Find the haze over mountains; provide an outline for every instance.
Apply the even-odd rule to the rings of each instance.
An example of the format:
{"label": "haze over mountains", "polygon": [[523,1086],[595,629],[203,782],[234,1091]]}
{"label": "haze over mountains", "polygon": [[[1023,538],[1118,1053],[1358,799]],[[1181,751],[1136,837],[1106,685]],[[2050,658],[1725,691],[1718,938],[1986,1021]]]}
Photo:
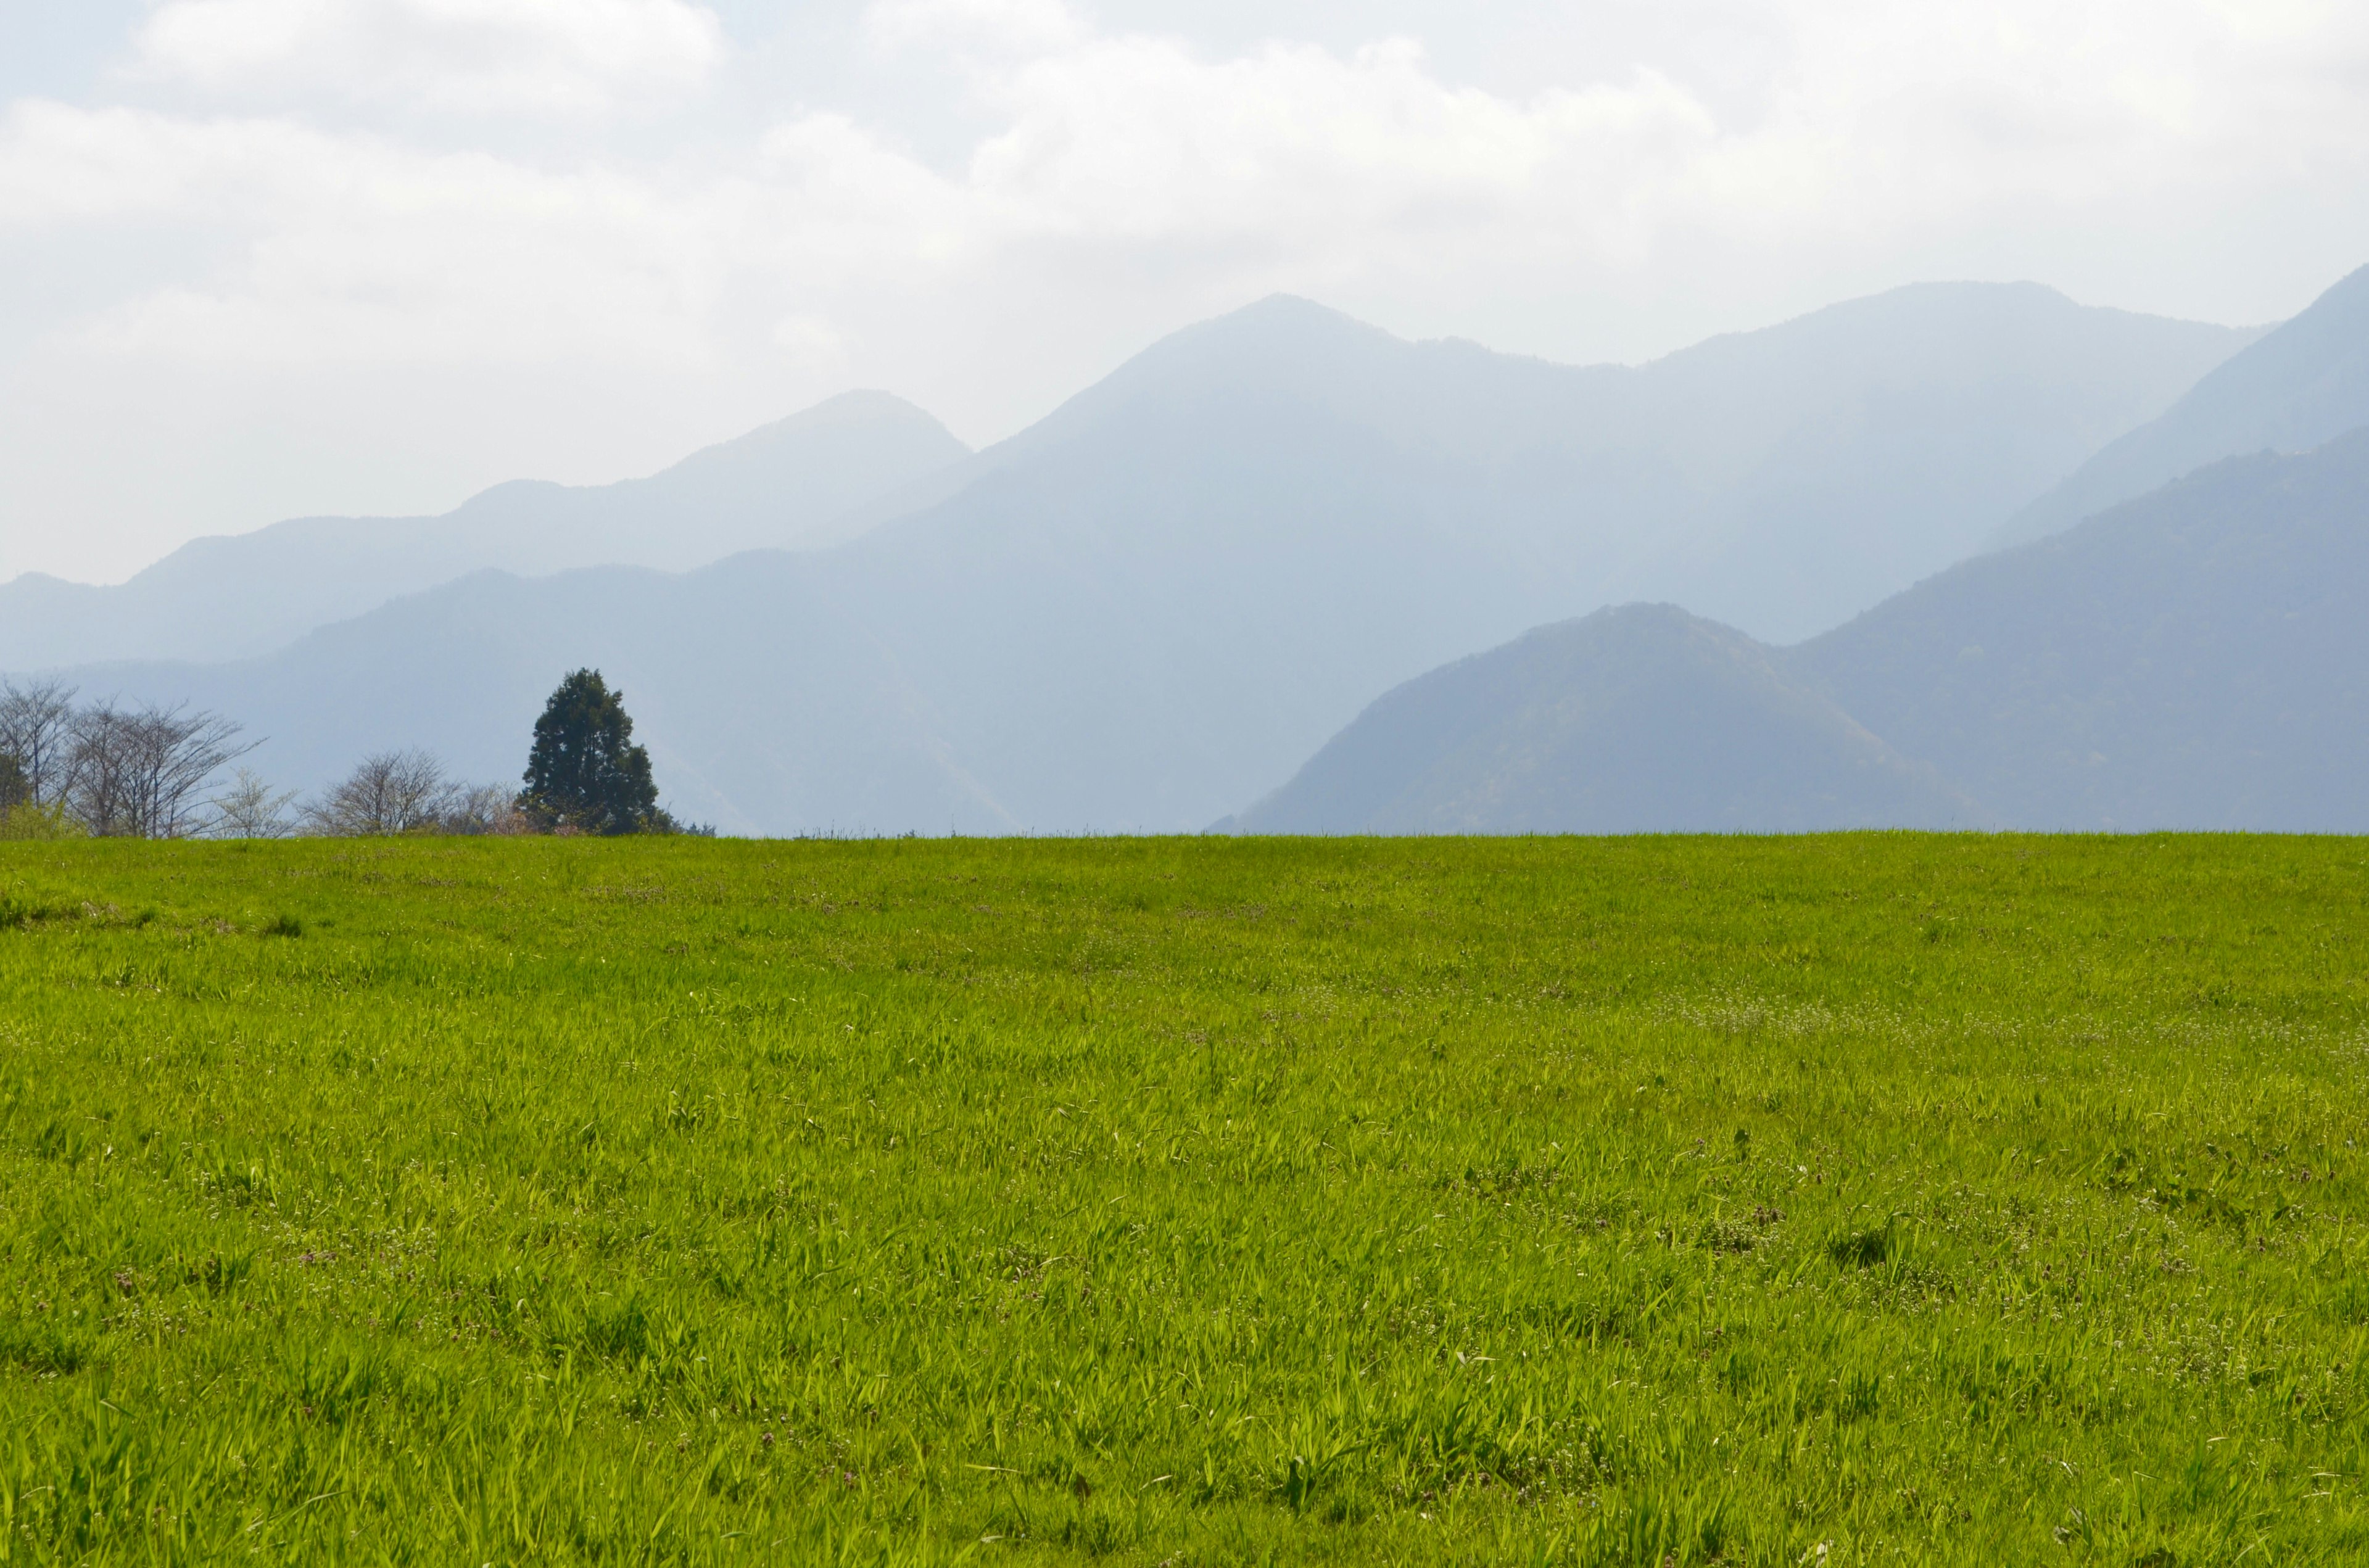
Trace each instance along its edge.
{"label": "haze over mountains", "polygon": [[1738,633],[1665,605],[1627,605],[1533,631],[1501,647],[1434,670],[1386,694],[1317,753],[1288,784],[1221,829],[1259,833],[1431,833],[1819,830],[1880,824],[1936,829],[1988,826],[1988,817],[1928,768],[1905,760],[1787,666],[1784,656]]}
{"label": "haze over mountains", "polygon": [[2007,546],[2039,538],[2222,458],[2263,451],[2301,452],[2369,423],[2369,267],[2342,279],[2303,313],[2214,369],[2160,418],[2113,441],[2002,528],[1992,543]]}
{"label": "haze over mountains", "polygon": [[[1386,693],[1279,789],[1223,825],[1248,832],[1614,831],[1994,823],[2044,830],[2217,829],[2369,831],[2369,271],[2360,272],[2213,373],[2157,420],[2116,441],[2015,520],[2012,529],[2053,531],[2038,542],[1965,562],[1791,649],[1775,649],[1670,607],[1631,607],[1547,627]],[[2066,527],[2058,517],[2099,498],[2122,503]],[[2168,469],[2188,476],[2154,488]]]}
{"label": "haze over mountains", "polygon": [[1875,733],[1938,770],[2004,821],[2041,829],[2253,829],[2306,831],[2369,831],[2369,430],[2358,430],[2303,456],[2265,453],[2226,460],[2046,541],[1966,563],[1794,651],[1791,663]]}
{"label": "haze over mountains", "polygon": [[861,530],[861,508],[946,468],[970,451],[923,411],[882,392],[854,392],[694,455],[653,477],[588,488],[524,480],[495,486],[438,519],[297,519],[242,535],[197,539],[117,587],[90,587],[32,573],[0,586],[0,669],[44,668],[115,659],[216,659],[266,653],[315,628],[485,568],[538,576],[573,567],[622,563],[683,570],[748,549],[812,547],[836,543]]}
{"label": "haze over mountains", "polygon": [[[756,457],[702,499],[683,471],[606,491],[499,488],[443,522],[385,531],[403,542],[486,535],[555,562],[624,559],[622,537],[668,517],[662,566],[790,518],[830,547],[750,552],[687,573],[612,566],[532,577],[482,571],[312,631],[275,653],[225,664],[118,663],[74,675],[90,691],[200,702],[270,738],[257,762],[287,784],[315,785],[371,749],[426,744],[474,776],[509,777],[537,705],[561,670],[591,663],[624,690],[674,808],[735,831],[1196,830],[1319,763],[1242,822],[1323,830],[1991,824],[2044,809],[2112,822],[2127,795],[2017,794],[1959,773],[1946,745],[1897,717],[1924,698],[1842,658],[1850,627],[1785,655],[1758,645],[1819,634],[1963,558],[2112,442],[2184,408],[2237,366],[2300,410],[2365,337],[2351,313],[2318,307],[2271,336],[2083,308],[2037,286],[1930,285],[1856,302],[1634,369],[1560,367],[1454,343],[1409,344],[1306,303],[1280,298],[1172,337],[1014,440],[969,457],[921,414],[876,397],[846,410],[895,434],[803,509],[742,498],[773,493]],[[1635,598],[1675,602],[1546,633],[1398,694],[1327,748],[1379,692],[1531,628]],[[347,549],[360,524],[281,525]],[[1939,656],[1903,632],[1887,644],[1905,668]],[[2112,572],[2085,555],[2082,593],[2107,593]],[[1981,617],[1933,602],[1932,626]]]}
{"label": "haze over mountains", "polygon": [[1825,635],[1780,651],[1667,607],[1628,606],[1548,628],[1410,682],[1377,702],[1282,788],[1226,826],[1258,832],[1625,831],[2008,825],[2043,830],[2239,829],[2363,832],[2369,826],[2369,451],[2366,429],[2306,455],[2232,458],[2052,538],[1960,565]]}

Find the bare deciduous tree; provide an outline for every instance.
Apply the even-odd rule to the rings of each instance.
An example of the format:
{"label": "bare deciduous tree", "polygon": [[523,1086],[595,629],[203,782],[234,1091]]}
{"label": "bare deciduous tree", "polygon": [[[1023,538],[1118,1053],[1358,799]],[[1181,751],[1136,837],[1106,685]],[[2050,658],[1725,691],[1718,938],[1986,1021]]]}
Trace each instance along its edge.
{"label": "bare deciduous tree", "polygon": [[313,831],[334,836],[378,836],[437,830],[453,794],[435,756],[424,750],[414,749],[373,754],[366,758],[345,778],[305,809],[306,822]]}
{"label": "bare deciduous tree", "polygon": [[92,834],[103,836],[129,836],[133,832],[136,751],[131,715],[118,712],[110,700],[76,712],[72,718],[72,778],[68,798],[72,812]]}
{"label": "bare deciduous tree", "polygon": [[455,835],[522,834],[537,831],[535,824],[521,807],[517,792],[496,785],[482,785],[466,788],[455,787],[449,795],[441,817],[440,830]]}
{"label": "bare deciduous tree", "polygon": [[150,705],[128,711],[106,701],[74,712],[71,719],[72,742],[64,801],[74,817],[93,835],[158,838],[182,837],[200,825],[197,811],[204,787],[224,765],[252,748],[235,744],[239,726],[209,713]]}
{"label": "bare deciduous tree", "polygon": [[288,809],[296,797],[296,791],[274,792],[267,782],[248,769],[239,768],[232,784],[211,802],[215,814],[208,829],[214,837],[236,839],[277,839],[291,835],[298,824]]}
{"label": "bare deciduous tree", "polygon": [[74,750],[74,690],[52,680],[20,687],[13,682],[0,683],[0,752],[16,760],[30,804],[45,807],[58,805],[71,791]]}

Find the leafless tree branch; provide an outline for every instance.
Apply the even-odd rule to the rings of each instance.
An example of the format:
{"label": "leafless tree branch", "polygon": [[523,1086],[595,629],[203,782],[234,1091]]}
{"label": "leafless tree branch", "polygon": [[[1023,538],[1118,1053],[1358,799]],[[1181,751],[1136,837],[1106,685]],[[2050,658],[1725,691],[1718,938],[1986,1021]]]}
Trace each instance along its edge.
{"label": "leafless tree branch", "polygon": [[74,817],[95,836],[178,838],[196,830],[203,788],[227,763],[253,748],[236,743],[239,727],[227,719],[179,706],[120,709],[109,700],[73,712],[69,730],[73,742],[65,802]]}
{"label": "leafless tree branch", "polygon": [[425,750],[416,749],[377,753],[364,759],[350,773],[304,810],[309,830],[329,836],[384,836],[432,830],[438,827],[453,793],[436,757]]}
{"label": "leafless tree branch", "polygon": [[287,809],[296,798],[296,791],[275,792],[266,781],[246,768],[239,768],[233,782],[211,802],[214,814],[208,830],[213,837],[235,839],[276,839],[291,835],[299,825]]}
{"label": "leafless tree branch", "polygon": [[13,682],[0,683],[0,754],[15,759],[30,803],[44,807],[54,807],[71,792],[75,690],[53,680],[19,686]]}

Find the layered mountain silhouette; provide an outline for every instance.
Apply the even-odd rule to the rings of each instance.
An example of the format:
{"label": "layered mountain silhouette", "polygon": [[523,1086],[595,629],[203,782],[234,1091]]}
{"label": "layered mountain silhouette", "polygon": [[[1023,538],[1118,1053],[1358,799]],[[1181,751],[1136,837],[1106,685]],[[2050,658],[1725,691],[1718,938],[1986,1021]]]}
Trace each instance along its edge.
{"label": "layered mountain silhouette", "polygon": [[2056,537],[1959,567],[1797,650],[1791,663],[1902,751],[1930,762],[2005,820],[2031,828],[2369,830],[2369,430],[2360,430],[2306,455],[2228,459]]}
{"label": "layered mountain silhouette", "polygon": [[2305,455],[2232,458],[2040,543],[1965,563],[1793,649],[1771,649],[1667,608],[1630,607],[1550,628],[1408,683],[1375,704],[1284,786],[1229,825],[1249,832],[1559,831],[2004,825],[2040,830],[2231,829],[2358,832],[2369,830],[2369,429]]}
{"label": "layered mountain silhouette", "polygon": [[1987,815],[1942,783],[1933,769],[1905,761],[1758,642],[1670,606],[1630,605],[1534,631],[1506,646],[1430,672],[1382,697],[1315,756],[1286,788],[1220,829],[1267,833],[1464,833],[1712,830],[1796,831],[1855,827],[1871,822],[1937,829],[1987,826]]}
{"label": "layered mountain silhouette", "polygon": [[[992,473],[1040,470],[1074,446],[1122,465],[1139,449],[1201,445],[1208,474],[1189,499],[1236,513],[1260,509],[1287,526],[1299,497],[1327,492],[1379,449],[1418,487],[1406,499],[1440,527],[1557,573],[1557,586],[1607,599],[1668,594],[1771,636],[1818,631],[1977,547],[1991,529],[2105,441],[2159,412],[2253,334],[2078,305],[2037,285],[1923,285],[1840,305],[1763,331],[1723,337],[1641,368],[1559,366],[1451,343],[1409,344],[1307,303],[1281,297],[1166,339],[1037,426],[975,459],[929,415],[883,393],[854,393],[691,458],[656,477],[594,488],[521,481],[495,487],[440,519],[299,519],[248,534],[197,540],[118,588],[94,589],[33,574],[0,587],[0,669],[47,668],[119,658],[217,658],[267,652],[307,630],[483,568],[535,576],[601,564],[692,569],[743,549],[820,547],[952,499]],[[1247,467],[1228,449],[1247,406],[1275,412],[1312,437],[1300,452],[1264,449]]]}
{"label": "layered mountain silhouette", "polygon": [[1022,435],[847,513],[861,537],[830,549],[756,552],[681,575],[607,567],[532,578],[481,574],[387,603],[263,658],[217,666],[119,664],[75,674],[86,690],[201,703],[270,738],[256,762],[289,785],[312,786],[381,746],[424,744],[479,777],[512,774],[536,705],[563,670],[590,663],[624,688],[676,808],[737,831],[1196,830],[1286,776],[1382,690],[1531,625],[1624,598],[1672,600],[1778,638],[1821,630],[1957,558],[2103,442],[2169,406],[2249,335],[2083,307],[2032,286],[1953,285],[1908,288],[1631,368],[1570,369],[1451,342],[1411,344],[1304,302],[1278,298],[1167,339]]}
{"label": "layered mountain silhouette", "polygon": [[1410,343],[1305,301],[1281,296],[1168,338],[1035,427],[924,486],[927,499],[951,498],[990,475],[1116,467],[1144,456],[1176,472],[1160,501],[1218,518],[1265,517],[1280,541],[1312,502],[1363,488],[1374,463],[1392,470],[1394,508],[1439,540],[1520,567],[1546,604],[1665,596],[1780,640],[1820,631],[1978,548],[2005,518],[2110,440],[2157,414],[2260,333],[2084,307],[2040,285],[1928,284],[1837,305],[1770,328],[1718,338],[1641,367],[1555,365],[1452,340]]}
{"label": "layered mountain silhouette", "polygon": [[2313,449],[2369,422],[2369,267],[2339,282],[2302,314],[2266,335],[2205,377],[2159,418],[2113,441],[2004,526],[1991,543],[2008,546],[2043,537],[2222,458],[2266,451],[2295,452]]}
{"label": "layered mountain silhouette", "polygon": [[313,518],[282,522],[249,534],[197,539],[118,587],[90,587],[32,573],[0,586],[0,669],[47,668],[109,659],[212,659],[264,653],[317,627],[487,567],[537,576],[572,567],[621,563],[684,569],[754,548],[830,545],[860,531],[864,506],[920,482],[970,453],[931,415],[885,393],[855,392],[694,455],[653,477],[588,488],[522,480],[490,488],[443,517],[418,519]]}

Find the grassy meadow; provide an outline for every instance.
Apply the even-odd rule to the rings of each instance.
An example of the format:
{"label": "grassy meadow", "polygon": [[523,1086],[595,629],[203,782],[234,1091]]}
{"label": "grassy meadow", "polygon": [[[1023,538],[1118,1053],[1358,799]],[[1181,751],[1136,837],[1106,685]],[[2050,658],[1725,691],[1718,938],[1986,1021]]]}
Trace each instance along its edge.
{"label": "grassy meadow", "polygon": [[1797,839],[741,842],[563,840],[0,844],[0,1563],[845,1563],[2199,1564],[2369,1562],[2369,843],[2352,840],[1866,836]]}

